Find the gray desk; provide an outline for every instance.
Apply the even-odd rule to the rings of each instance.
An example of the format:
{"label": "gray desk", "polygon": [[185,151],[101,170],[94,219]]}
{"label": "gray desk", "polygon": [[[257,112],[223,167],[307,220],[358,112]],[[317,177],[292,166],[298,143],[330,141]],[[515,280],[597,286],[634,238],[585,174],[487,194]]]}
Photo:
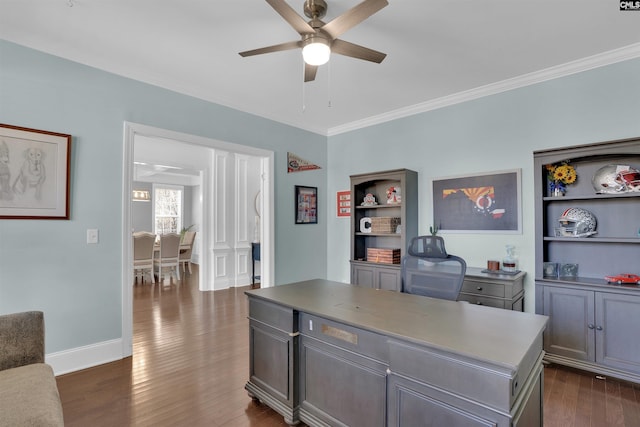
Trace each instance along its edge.
{"label": "gray desk", "polygon": [[250,395],[282,414],[288,423],[295,424],[301,420],[312,426],[415,426],[419,425],[450,426],[542,426],[542,334],[547,322],[546,316],[487,308],[466,303],[439,300],[396,292],[382,291],[322,280],[311,281],[248,291],[250,327],[250,377],[245,387]]}

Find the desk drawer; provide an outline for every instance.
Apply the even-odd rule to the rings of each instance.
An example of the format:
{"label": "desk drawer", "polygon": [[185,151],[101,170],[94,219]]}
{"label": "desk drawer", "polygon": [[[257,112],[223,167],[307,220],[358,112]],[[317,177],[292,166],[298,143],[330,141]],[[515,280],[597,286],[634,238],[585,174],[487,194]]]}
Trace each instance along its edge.
{"label": "desk drawer", "polygon": [[298,313],[291,308],[275,304],[265,301],[249,297],[249,319],[260,322],[270,326],[284,333],[292,333],[297,332]]}
{"label": "desk drawer", "polygon": [[360,355],[372,358],[386,363],[388,360],[388,351],[387,338],[381,335],[361,329],[305,313],[301,313],[300,318],[300,331],[302,334],[356,353]]}
{"label": "desk drawer", "polygon": [[461,292],[483,296],[487,296],[503,298],[505,297],[505,286],[504,284],[470,280],[464,280]]}
{"label": "desk drawer", "polygon": [[466,301],[471,304],[487,306],[491,307],[511,309],[511,301],[502,299],[487,297],[480,296],[473,294],[460,293],[458,299],[460,301]]}

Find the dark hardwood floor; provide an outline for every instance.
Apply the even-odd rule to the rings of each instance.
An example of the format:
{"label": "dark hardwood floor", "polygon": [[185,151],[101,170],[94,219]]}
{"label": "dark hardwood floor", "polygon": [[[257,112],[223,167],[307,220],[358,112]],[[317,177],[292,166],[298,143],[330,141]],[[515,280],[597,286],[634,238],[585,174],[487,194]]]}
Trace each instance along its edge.
{"label": "dark hardwood floor", "polygon": [[[197,265],[194,274],[185,278],[182,283],[166,285],[137,284],[133,286],[134,304],[134,353],[133,357],[57,377],[67,427],[134,426],[262,426],[287,426],[282,417],[267,407],[251,400],[243,388],[248,376],[248,335],[247,304],[244,292],[249,287],[202,293],[197,288]],[[623,426],[640,426],[640,386],[612,380],[598,380],[591,374],[555,366],[545,367],[544,396],[544,419],[546,427]]]}

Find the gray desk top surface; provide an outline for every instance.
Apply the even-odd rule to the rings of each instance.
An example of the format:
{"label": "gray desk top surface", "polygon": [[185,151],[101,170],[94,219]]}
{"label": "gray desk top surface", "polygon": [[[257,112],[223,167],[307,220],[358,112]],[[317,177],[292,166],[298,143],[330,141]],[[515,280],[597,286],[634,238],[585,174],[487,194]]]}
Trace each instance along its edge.
{"label": "gray desk top surface", "polygon": [[466,277],[479,277],[489,279],[507,280],[514,281],[519,279],[525,276],[527,272],[521,271],[517,272],[519,273],[513,274],[485,273],[483,268],[471,267],[467,266],[466,273]]}
{"label": "gray desk top surface", "polygon": [[348,284],[317,279],[267,288],[245,291],[248,296],[267,300],[303,312],[375,332],[510,368],[517,368],[534,341],[540,336],[548,320],[546,316],[500,309],[388,291],[370,289]]}

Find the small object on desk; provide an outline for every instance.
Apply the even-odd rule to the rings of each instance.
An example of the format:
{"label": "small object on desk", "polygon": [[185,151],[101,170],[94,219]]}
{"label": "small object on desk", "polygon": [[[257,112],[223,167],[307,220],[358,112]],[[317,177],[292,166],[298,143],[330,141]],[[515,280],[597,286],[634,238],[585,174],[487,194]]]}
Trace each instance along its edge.
{"label": "small object on desk", "polygon": [[507,272],[516,272],[517,261],[514,255],[515,246],[511,245],[506,245],[507,256],[503,259],[502,264],[502,269]]}
{"label": "small object on desk", "polygon": [[492,271],[490,272],[495,272],[500,270],[500,262],[498,261],[492,260],[488,260],[487,263],[487,270]]}

